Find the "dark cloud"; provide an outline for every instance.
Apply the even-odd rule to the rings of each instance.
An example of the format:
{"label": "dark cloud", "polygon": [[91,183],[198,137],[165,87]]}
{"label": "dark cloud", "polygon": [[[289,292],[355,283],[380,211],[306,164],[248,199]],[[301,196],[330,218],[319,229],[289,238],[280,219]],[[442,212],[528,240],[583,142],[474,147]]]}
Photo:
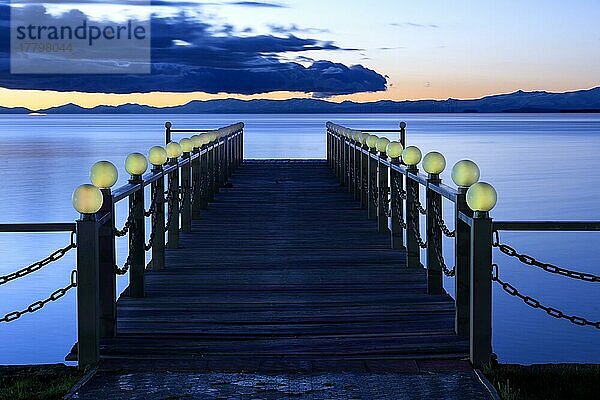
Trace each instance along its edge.
{"label": "dark cloud", "polygon": [[[166,18],[153,18],[152,23],[152,74],[145,75],[9,75],[9,32],[7,23],[9,14],[8,7],[0,6],[0,87],[16,89],[32,89],[91,92],[127,93],[161,91],[180,92],[200,91],[210,93],[254,94],[275,91],[294,91],[315,93],[319,97],[386,90],[387,78],[376,72],[360,65],[350,66],[329,61],[313,61],[303,56],[302,52],[310,50],[327,52],[341,49],[335,43],[296,36],[292,34],[282,37],[270,35],[240,36],[231,35],[232,27],[218,27],[182,15]],[[292,53],[296,59],[313,62],[307,67],[297,62],[284,61],[281,56]]]}

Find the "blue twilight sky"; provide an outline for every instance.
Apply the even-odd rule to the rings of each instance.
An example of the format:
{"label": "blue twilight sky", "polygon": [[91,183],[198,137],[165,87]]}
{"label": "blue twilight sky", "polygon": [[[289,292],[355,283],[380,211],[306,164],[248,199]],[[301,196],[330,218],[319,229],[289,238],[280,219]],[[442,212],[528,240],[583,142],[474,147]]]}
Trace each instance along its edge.
{"label": "blue twilight sky", "polygon": [[[326,97],[336,101],[347,99],[361,101],[386,99],[467,98],[518,90],[564,91],[599,86],[600,76],[600,1],[585,0],[563,1],[477,1],[473,0],[437,1],[280,0],[271,2],[233,1],[154,0],[152,8],[136,6],[136,0],[102,1],[96,0],[78,1],[67,2],[19,1],[29,6],[42,4],[48,13],[58,18],[66,11],[77,9],[95,19],[126,20],[128,16],[152,13],[153,76],[91,77],[76,79],[66,76],[19,76],[8,74],[6,40],[1,34],[0,84],[0,94],[0,106],[31,102],[28,90],[45,89],[42,103],[64,103],[64,91],[82,105],[92,104],[88,93],[119,93],[95,98],[112,105],[130,101],[156,105],[180,103],[194,99],[231,97],[252,98]],[[7,19],[7,7],[0,7],[0,22]]]}

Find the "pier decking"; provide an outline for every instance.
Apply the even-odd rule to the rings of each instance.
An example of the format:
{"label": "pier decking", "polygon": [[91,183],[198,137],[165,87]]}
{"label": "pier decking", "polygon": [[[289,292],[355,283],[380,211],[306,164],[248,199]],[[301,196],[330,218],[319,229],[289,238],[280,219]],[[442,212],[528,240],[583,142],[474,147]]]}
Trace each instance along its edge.
{"label": "pier decking", "polygon": [[468,338],[457,336],[454,331],[454,302],[447,294],[427,295],[425,270],[421,268],[406,269],[404,250],[390,250],[389,234],[379,234],[346,188],[342,188],[325,161],[247,161],[232,174],[231,187],[221,190],[199,220],[193,221],[191,233],[180,233],[180,249],[167,249],[164,270],[147,272],[145,276],[145,298],[120,297],[117,304],[117,336],[101,341],[101,365],[108,367],[181,367],[205,370],[357,370],[383,370],[394,368],[400,360],[468,358]]}

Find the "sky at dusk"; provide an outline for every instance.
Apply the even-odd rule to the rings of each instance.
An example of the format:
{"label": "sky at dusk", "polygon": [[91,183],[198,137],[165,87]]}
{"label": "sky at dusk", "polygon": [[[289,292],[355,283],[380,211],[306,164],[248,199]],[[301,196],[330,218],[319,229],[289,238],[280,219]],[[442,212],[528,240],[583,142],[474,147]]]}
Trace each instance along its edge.
{"label": "sky at dusk", "polygon": [[36,109],[70,103],[89,107],[101,104],[115,105],[132,102],[157,106],[176,105],[190,101],[232,97],[245,99],[258,98],[283,99],[295,97],[315,97],[338,101],[348,100],[361,101],[420,99],[472,98],[520,90],[568,91],[599,86],[600,77],[600,2],[596,0],[552,1],[477,1],[473,0],[435,1],[282,0],[273,2],[233,1],[154,0],[151,8],[139,6],[135,0],[52,2],[20,1],[18,7],[37,7],[58,21],[74,9],[100,21],[125,21],[129,16],[151,15],[152,71],[151,75],[14,75],[9,70],[10,45],[9,34],[10,2],[2,0],[0,4],[0,106],[23,106]]}

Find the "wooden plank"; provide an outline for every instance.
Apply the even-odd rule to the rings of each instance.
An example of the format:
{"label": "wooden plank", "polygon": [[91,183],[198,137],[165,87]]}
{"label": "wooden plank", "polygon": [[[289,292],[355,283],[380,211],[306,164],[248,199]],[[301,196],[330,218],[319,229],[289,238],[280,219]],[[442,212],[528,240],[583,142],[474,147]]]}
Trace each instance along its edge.
{"label": "wooden plank", "polygon": [[378,233],[375,225],[329,171],[325,161],[281,161],[246,161],[231,178],[232,187],[221,189],[210,206],[192,225],[192,232],[181,234],[178,249],[169,249],[165,254],[166,270],[148,272],[145,278],[146,298],[136,299],[122,296],[118,302],[118,337],[102,342],[101,354],[105,365],[124,368],[136,365],[186,366],[202,369],[242,370],[276,365],[282,370],[310,369],[314,370],[354,368],[370,370],[385,362],[409,359],[454,359],[467,357],[468,341],[454,334],[454,303],[447,294],[426,295],[426,273],[422,268],[406,269],[404,251],[389,249],[389,235]]}

